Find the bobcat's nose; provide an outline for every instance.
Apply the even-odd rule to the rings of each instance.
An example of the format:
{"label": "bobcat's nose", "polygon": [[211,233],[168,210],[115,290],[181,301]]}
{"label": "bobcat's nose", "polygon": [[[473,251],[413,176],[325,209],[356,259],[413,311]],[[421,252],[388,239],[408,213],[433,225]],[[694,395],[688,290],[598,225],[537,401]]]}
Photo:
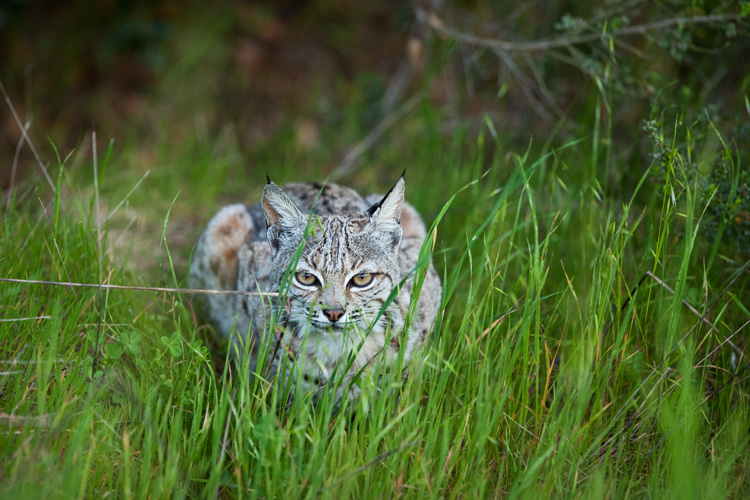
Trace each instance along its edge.
{"label": "bobcat's nose", "polygon": [[336,322],[344,315],[345,311],[343,308],[333,308],[329,309],[323,309],[324,313],[332,323]]}

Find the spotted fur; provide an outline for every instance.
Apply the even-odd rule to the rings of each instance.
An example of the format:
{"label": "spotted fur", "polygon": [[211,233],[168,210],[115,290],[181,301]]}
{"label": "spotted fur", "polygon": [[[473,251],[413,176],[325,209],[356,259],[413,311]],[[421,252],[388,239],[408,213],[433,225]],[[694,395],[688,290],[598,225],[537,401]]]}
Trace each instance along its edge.
{"label": "spotted fur", "polygon": [[[282,189],[272,182],[266,185],[260,203],[252,206],[232,205],[223,208],[209,223],[197,244],[190,272],[191,287],[258,292],[278,292],[286,273],[288,286],[282,290],[281,298],[228,295],[207,296],[206,312],[221,333],[231,338],[233,355],[239,359],[247,349],[251,368],[255,369],[263,333],[267,334],[274,315],[278,316],[277,347],[270,355],[270,365],[277,369],[281,359],[292,359],[302,367],[304,384],[316,386],[326,382],[336,368],[354,357],[348,374],[379,365],[383,353],[387,367],[402,351],[405,366],[411,361],[416,350],[423,345],[436,318],[441,296],[440,279],[430,263],[408,330],[404,330],[419,251],[426,235],[420,216],[404,199],[405,184],[402,177],[386,196],[362,197],[351,189],[333,184],[291,184]],[[392,303],[383,309],[391,293],[404,281]]]}

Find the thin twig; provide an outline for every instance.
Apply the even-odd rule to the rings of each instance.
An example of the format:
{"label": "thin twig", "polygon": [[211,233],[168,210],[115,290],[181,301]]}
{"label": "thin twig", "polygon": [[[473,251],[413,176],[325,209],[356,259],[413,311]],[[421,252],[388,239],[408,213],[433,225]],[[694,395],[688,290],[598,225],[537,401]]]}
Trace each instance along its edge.
{"label": "thin twig", "polygon": [[[390,112],[403,97],[414,76],[420,72],[429,55],[433,33],[423,22],[414,22],[407,37],[407,44],[404,55],[396,71],[391,77],[381,101],[384,112]],[[439,8],[442,0],[430,2],[433,9]]]}
{"label": "thin twig", "polygon": [[[704,323],[712,330],[717,331],[715,332],[720,333],[718,329],[702,314],[697,310],[688,302],[684,299],[681,299],[682,303],[694,314]],[[652,279],[664,288],[673,295],[675,295],[675,291],[650,271],[646,271],[646,275],[650,276]]]}
{"label": "thin twig", "polygon": [[[700,318],[672,348],[653,369],[639,386],[621,406],[615,414],[609,421],[616,422],[621,414],[627,409],[631,401],[635,396],[647,383],[658,370],[662,367],[678,348],[692,333],[702,322],[706,315],[713,310],[720,300],[729,290],[732,286],[743,273],[750,268],[750,260],[737,271],[735,275],[724,288],[715,298],[708,307],[705,313],[700,316]],[[625,423],[627,424],[614,435],[613,438],[620,434],[624,433],[635,420],[631,420]],[[644,274],[636,287],[640,285],[648,274]],[[713,397],[723,386],[707,397],[708,398]],[[622,306],[622,308],[626,307],[633,293]]]}
{"label": "thin twig", "polygon": [[234,290],[214,290],[196,289],[176,288],[156,287],[134,286],[103,284],[91,284],[71,282],[62,282],[38,280],[33,280],[6,278],[0,278],[0,282],[5,282],[38,285],[77,287],[104,289],[135,290],[140,291],[150,291],[176,293],[181,294],[185,293],[190,294],[200,294],[254,296],[278,296],[278,292],[254,292]]}
{"label": "thin twig", "polygon": [[108,247],[107,252],[111,255],[113,250],[120,241],[126,234],[130,228],[137,219],[138,217],[137,215],[133,215],[125,227],[115,239]]}
{"label": "thin twig", "polygon": [[0,413],[0,420],[5,420],[11,423],[21,423],[23,424],[34,423],[43,427],[46,427],[50,418],[56,414],[56,412],[37,416],[23,416],[11,414],[4,413]]}
{"label": "thin twig", "polygon": [[[736,380],[738,376],[750,367],[750,362],[739,369],[725,382],[709,394],[704,397],[702,404],[708,401],[714,397]],[[738,380],[735,384],[739,383],[745,380],[748,377]]]}
{"label": "thin twig", "polygon": [[[93,175],[95,196],[94,205],[97,234],[97,252],[98,274],[98,282],[103,284],[102,275],[102,230],[100,216],[99,191],[98,179],[97,156],[97,148],[96,131],[94,130],[91,135],[92,141],[93,165]],[[99,348],[105,315],[101,294],[97,293],[96,296],[99,315],[99,319],[97,327],[92,361],[91,376],[92,380],[95,378],[99,361]]]}
{"label": "thin twig", "polygon": [[10,365],[14,366],[19,365],[26,365],[47,364],[55,364],[65,362],[61,360],[32,361],[23,361],[15,359],[10,360],[0,360],[0,365]]}
{"label": "thin twig", "polygon": [[232,403],[236,395],[236,390],[229,402],[231,408],[227,410],[227,417],[226,421],[223,435],[221,443],[221,452],[216,464],[216,467],[219,468],[222,466],[227,450],[229,444],[228,440],[228,436],[232,412],[231,410],[234,410],[234,404]]}
{"label": "thin twig", "polygon": [[419,444],[419,441],[411,441],[413,442],[406,443],[391,450],[382,453],[373,459],[359,467],[347,475],[339,479],[319,490],[319,494],[325,491],[335,487],[366,469],[370,467],[407,448],[409,448]]}
{"label": "thin twig", "polygon": [[532,86],[531,84],[510,55],[505,51],[499,50],[495,50],[496,55],[500,58],[513,75],[518,81],[523,92],[536,112],[542,117],[547,119],[551,118],[551,114],[544,107],[537,97],[531,91]]}
{"label": "thin twig", "polygon": [[[10,210],[12,200],[15,189],[15,183],[17,170],[20,154],[24,141],[25,141],[23,133],[19,139],[14,153],[14,157],[12,165],[10,182],[9,187],[7,191],[8,195],[7,200],[7,210]],[[30,125],[30,122],[27,122],[24,126],[24,132],[27,131]]]}
{"label": "thin twig", "polygon": [[[750,368],[750,363],[746,363],[745,366],[739,369],[725,382],[704,398],[704,402],[709,400],[730,384],[732,382],[744,371]],[[733,333],[729,338],[733,337],[743,329],[750,324],[750,320],[748,320]],[[723,343],[718,346],[701,361],[701,363],[705,362],[707,359],[723,345]],[[743,352],[740,352],[740,356],[742,356]],[[728,343],[729,339],[726,340]]]}
{"label": "thin twig", "polygon": [[[98,282],[103,283],[102,269],[103,251],[103,236],[99,197],[99,191],[97,155],[97,145],[96,130],[91,133],[93,160],[93,173],[95,197],[95,211],[97,235]],[[97,307],[99,314],[99,318],[96,335],[96,340],[94,348],[94,355],[92,358],[92,369],[91,374],[92,380],[95,376],[97,371],[99,354],[99,345],[104,324],[106,317],[106,308],[108,300],[109,289],[106,290],[105,298],[102,298],[101,294],[97,293]],[[111,272],[106,281],[109,282],[111,276]]]}
{"label": "thin twig", "polygon": [[[675,296],[675,291],[668,285],[650,271],[646,271],[635,286],[629,293],[627,298],[623,302],[620,308],[620,312],[624,311],[632,299],[637,290],[648,276],[654,281],[661,286],[671,294]],[[703,322],[712,330],[720,334],[719,330],[702,314],[696,309],[685,299],[681,299],[682,304],[686,306],[689,310],[699,318],[699,322]],[[608,324],[603,334],[603,338],[606,337],[613,324],[613,318]],[[735,345],[725,336],[725,342],[728,341],[731,346],[741,355],[741,350]]]}
{"label": "thin twig", "polygon": [[421,91],[414,95],[396,110],[388,115],[366,136],[350,150],[336,167],[330,175],[331,179],[335,180],[339,179],[350,172],[356,162],[389,128],[412,110],[425,96],[425,92]]}
{"label": "thin twig", "polygon": [[43,174],[53,191],[55,190],[55,184],[50,176],[46,167],[42,161],[40,156],[27,133],[27,127],[24,126],[17,113],[1,81],[0,82],[0,89],[23,136],[23,137],[29,146],[37,161],[43,173]]}
{"label": "thin twig", "polygon": [[118,204],[108,215],[106,220],[109,221],[119,209],[129,198],[141,184],[146,178],[150,174],[150,170],[149,168],[139,180],[133,187]]}
{"label": "thin twig", "polygon": [[[644,398],[641,404],[626,423],[625,428],[629,428],[644,411],[647,403],[652,395],[666,378],[672,370],[668,365],[660,377],[654,384],[649,392]],[[612,437],[602,445],[601,449],[604,450],[619,434]],[[638,428],[637,424],[634,428]]]}
{"label": "thin twig", "polygon": [[49,316],[38,316],[36,317],[12,318],[6,318],[0,319],[0,322],[11,322],[28,321],[46,319],[50,319],[53,317]]}
{"label": "thin twig", "polygon": [[725,343],[729,343],[735,350],[739,356],[742,356],[743,351],[731,341],[731,338],[735,336],[743,329],[750,324],[750,320],[748,320],[734,332],[728,337],[725,336],[725,340],[714,348],[711,352],[707,354],[704,358],[699,364],[705,363],[708,359],[711,356],[719,350]]}

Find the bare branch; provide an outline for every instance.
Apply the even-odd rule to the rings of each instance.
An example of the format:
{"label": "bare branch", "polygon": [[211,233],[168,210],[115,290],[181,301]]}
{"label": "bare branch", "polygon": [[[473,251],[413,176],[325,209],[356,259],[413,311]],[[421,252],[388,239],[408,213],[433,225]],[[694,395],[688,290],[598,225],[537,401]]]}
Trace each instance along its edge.
{"label": "bare branch", "polygon": [[[572,36],[567,36],[524,42],[515,42],[482,37],[460,31],[448,25],[433,11],[426,11],[418,6],[417,11],[417,18],[421,20],[440,35],[451,38],[459,42],[488,48],[495,51],[512,52],[538,52],[577,45],[601,39],[606,33],[594,33]],[[620,36],[641,35],[654,31],[675,26],[706,24],[738,20],[740,16],[736,14],[729,14],[725,15],[708,15],[688,17],[679,17],[619,28],[610,34]]]}

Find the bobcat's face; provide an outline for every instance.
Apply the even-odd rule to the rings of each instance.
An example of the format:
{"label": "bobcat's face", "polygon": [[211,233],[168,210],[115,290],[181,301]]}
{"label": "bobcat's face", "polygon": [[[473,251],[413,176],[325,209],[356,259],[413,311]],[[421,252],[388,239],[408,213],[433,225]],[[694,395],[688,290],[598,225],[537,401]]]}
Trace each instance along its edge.
{"label": "bobcat's face", "polygon": [[262,202],[268,225],[268,237],[273,253],[271,276],[280,285],[286,270],[292,266],[296,250],[302,246],[296,266],[288,275],[287,307],[288,324],[294,336],[301,338],[313,335],[340,338],[353,329],[366,331],[378,317],[374,326],[385,330],[391,318],[388,310],[380,312],[391,292],[398,284],[400,277],[398,254],[401,239],[400,210],[403,199],[403,181],[401,180],[384,199],[367,211],[350,215],[314,216],[311,222],[275,184],[268,184]]}
{"label": "bobcat's face", "polygon": [[[365,213],[352,216],[329,216],[321,219],[309,236],[291,279],[289,291],[290,303],[290,321],[297,325],[309,327],[334,334],[356,327],[365,331],[379,313],[391,291],[398,283],[399,273],[397,258],[397,241],[384,242]],[[305,334],[306,328],[297,328],[297,334]],[[389,315],[383,314],[379,321],[387,321]]]}

